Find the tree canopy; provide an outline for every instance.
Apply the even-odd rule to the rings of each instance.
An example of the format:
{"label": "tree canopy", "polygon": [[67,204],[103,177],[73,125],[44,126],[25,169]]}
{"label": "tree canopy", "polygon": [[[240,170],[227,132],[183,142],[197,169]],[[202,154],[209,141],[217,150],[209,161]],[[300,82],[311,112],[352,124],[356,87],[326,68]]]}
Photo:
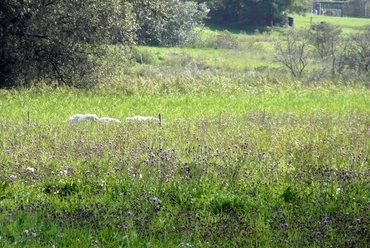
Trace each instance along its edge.
{"label": "tree canopy", "polygon": [[140,44],[160,46],[177,46],[192,42],[197,38],[198,32],[194,29],[197,27],[203,27],[204,21],[207,17],[209,10],[204,3],[196,3],[195,1],[173,0],[170,1],[166,0],[159,0],[154,13],[153,12],[153,7],[151,10],[140,8],[134,8],[136,15],[139,28],[137,32],[138,42]]}
{"label": "tree canopy", "polygon": [[209,22],[216,24],[229,25],[241,28],[250,25],[267,25],[284,24],[286,18],[286,14],[295,12],[296,13],[305,13],[308,9],[308,4],[307,0],[207,0],[206,2],[210,9],[209,17],[210,16]]}
{"label": "tree canopy", "polygon": [[0,87],[27,86],[41,79],[45,82],[57,82],[64,85],[85,86],[92,84],[96,81],[96,74],[100,71],[97,67],[99,60],[108,50],[107,45],[119,43],[123,45],[145,44],[167,46],[180,45],[190,41],[195,27],[201,25],[209,10],[204,5],[194,2],[178,0],[169,1],[163,0],[86,0],[82,1],[72,0],[2,0],[0,4]]}
{"label": "tree canopy", "polygon": [[28,85],[33,79],[56,80],[61,83],[68,84],[78,81],[83,84],[90,80],[91,70],[94,63],[90,56],[104,51],[102,46],[108,43],[112,36],[117,36],[125,43],[130,44],[134,42],[133,32],[135,27],[135,21],[131,12],[132,4],[122,1],[114,0],[110,1],[90,0],[79,1],[71,0],[4,0],[0,4],[0,86],[5,87],[20,85]]}

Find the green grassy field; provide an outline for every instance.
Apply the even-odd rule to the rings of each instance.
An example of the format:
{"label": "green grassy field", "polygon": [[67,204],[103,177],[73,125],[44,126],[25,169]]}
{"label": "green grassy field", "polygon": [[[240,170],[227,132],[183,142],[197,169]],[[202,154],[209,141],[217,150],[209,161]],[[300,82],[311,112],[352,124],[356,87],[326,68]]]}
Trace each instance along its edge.
{"label": "green grassy field", "polygon": [[315,23],[326,22],[341,27],[344,33],[347,33],[363,31],[365,27],[370,25],[370,23],[369,19],[363,18],[338,17],[327,16],[311,15],[301,16],[303,15],[294,15],[295,25],[295,27],[299,28],[303,28],[307,27],[312,23],[310,22]]}
{"label": "green grassy field", "polygon": [[[366,82],[307,82],[273,73],[273,64],[270,74],[256,75],[249,71],[268,66],[262,56],[271,52],[271,35],[250,36],[243,34],[235,34],[239,43],[245,39],[243,50],[204,48],[139,48],[143,61],[121,73],[115,74],[98,87],[88,90],[45,87],[0,91],[0,210],[0,246],[5,247],[342,247],[366,247],[370,242],[368,231],[370,227],[370,141],[370,93]],[[91,113],[120,119],[123,123],[110,123],[88,122],[73,124],[66,122],[67,118],[75,113]],[[159,112],[163,118],[162,125],[152,122],[130,122],[125,118],[137,115],[158,116]],[[236,51],[249,51],[250,62]],[[297,26],[306,21],[307,17],[296,17]]]}

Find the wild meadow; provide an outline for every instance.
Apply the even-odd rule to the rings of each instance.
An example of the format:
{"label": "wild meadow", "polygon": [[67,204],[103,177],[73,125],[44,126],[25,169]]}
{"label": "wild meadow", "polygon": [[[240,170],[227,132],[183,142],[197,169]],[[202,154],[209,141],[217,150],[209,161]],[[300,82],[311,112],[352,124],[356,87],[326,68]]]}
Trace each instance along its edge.
{"label": "wild meadow", "polygon": [[[47,86],[27,89],[0,90],[0,220],[0,246],[5,247],[325,247],[366,247],[370,242],[370,141],[370,93],[367,82],[345,81],[336,80],[319,82],[285,76],[278,64],[266,62],[273,51],[272,40],[280,35],[236,34],[207,30],[205,34],[210,36],[191,48],[163,48],[137,47],[135,64],[130,67],[119,63],[97,87],[89,90]],[[108,123],[88,122],[72,124],[65,121],[70,116],[79,113],[91,113],[120,119],[123,123]],[[127,121],[127,117],[138,115],[158,117],[159,113],[163,119],[162,123]],[[222,48],[211,48],[208,44],[222,44]],[[327,18],[334,23],[341,18]],[[301,17],[297,17],[297,26]]]}

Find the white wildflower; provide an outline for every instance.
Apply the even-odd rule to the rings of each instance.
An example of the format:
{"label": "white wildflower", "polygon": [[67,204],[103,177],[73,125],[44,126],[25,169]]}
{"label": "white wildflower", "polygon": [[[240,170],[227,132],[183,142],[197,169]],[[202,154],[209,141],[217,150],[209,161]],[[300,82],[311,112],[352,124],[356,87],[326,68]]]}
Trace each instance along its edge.
{"label": "white wildflower", "polygon": [[28,173],[35,173],[36,171],[36,169],[32,167],[28,167],[24,170]]}

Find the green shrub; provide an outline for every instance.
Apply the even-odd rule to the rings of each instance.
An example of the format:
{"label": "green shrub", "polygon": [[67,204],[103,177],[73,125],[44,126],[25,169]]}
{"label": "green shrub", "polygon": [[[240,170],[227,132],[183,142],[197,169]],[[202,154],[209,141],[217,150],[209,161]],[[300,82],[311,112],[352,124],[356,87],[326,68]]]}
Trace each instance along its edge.
{"label": "green shrub", "polygon": [[231,33],[228,31],[226,30],[217,35],[217,37],[215,41],[215,48],[218,49],[237,49],[238,47],[238,43],[235,37],[233,37]]}
{"label": "green shrub", "polygon": [[140,31],[146,34],[139,42],[142,44],[170,47],[175,46],[179,46],[192,43],[200,38],[200,32],[203,27],[203,21],[207,16],[208,10],[205,4],[200,4],[190,1],[173,0],[175,1],[159,1],[165,14],[161,16],[156,20],[144,20],[146,17],[139,19],[139,24],[144,30]]}

